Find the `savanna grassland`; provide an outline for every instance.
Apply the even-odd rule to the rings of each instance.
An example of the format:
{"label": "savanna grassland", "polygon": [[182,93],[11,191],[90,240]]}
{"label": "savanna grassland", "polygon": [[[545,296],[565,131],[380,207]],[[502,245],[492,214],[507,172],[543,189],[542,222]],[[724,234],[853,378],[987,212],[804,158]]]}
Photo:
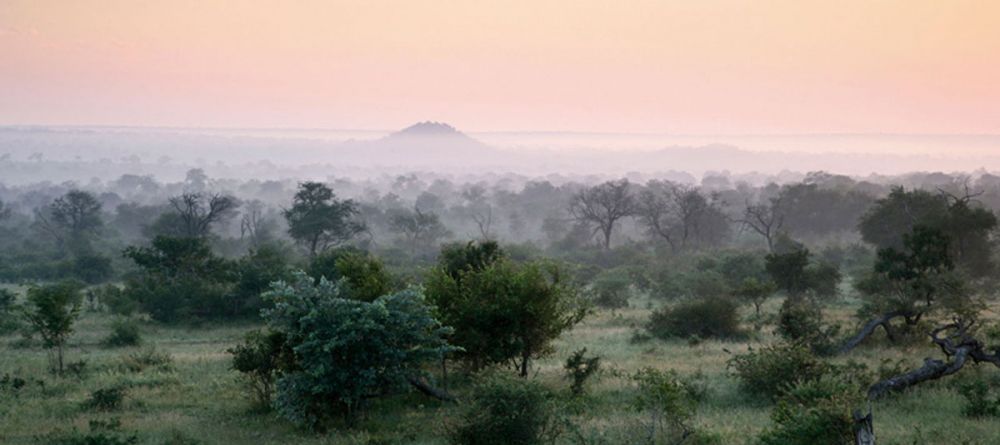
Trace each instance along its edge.
{"label": "savanna grassland", "polygon": [[[85,363],[79,375],[56,376],[49,372],[47,351],[14,335],[4,336],[0,375],[18,376],[28,381],[24,389],[0,391],[0,442],[7,444],[38,444],[74,429],[86,431],[91,421],[121,419],[120,432],[135,435],[142,444],[283,444],[446,443],[446,431],[461,405],[433,400],[412,392],[377,401],[357,425],[320,434],[304,430],[250,403],[239,374],[231,369],[231,355],[225,352],[240,340],[244,332],[257,326],[251,323],[205,323],[196,325],[168,326],[147,321],[141,324],[142,346],[112,349],[101,345],[112,316],[97,312],[84,312],[67,346],[67,361]],[[672,369],[685,376],[697,376],[707,388],[707,396],[697,407],[694,423],[727,444],[750,443],[769,422],[770,405],[742,394],[727,368],[727,360],[750,347],[775,341],[770,323],[759,322],[746,341],[648,339],[637,343],[633,338],[648,318],[651,306],[660,304],[638,295],[627,309],[595,311],[554,343],[554,353],[538,362],[531,375],[569,399],[562,364],[569,352],[583,347],[602,358],[603,369],[588,385],[588,390],[568,419],[574,430],[563,433],[560,443],[626,443],[629,431],[637,430],[640,414],[628,407],[636,389],[625,375],[644,367]],[[963,400],[948,379],[918,387],[873,404],[879,443],[893,444],[996,443],[1000,440],[1000,424],[993,419],[972,419],[962,415]],[[909,366],[918,366],[923,357],[941,355],[926,343],[889,347],[877,338],[838,361],[854,360],[876,367],[885,359],[902,360]],[[105,411],[84,406],[93,390],[124,385],[128,390],[120,407]],[[858,301],[845,297],[827,307],[827,317],[851,324]],[[151,350],[169,356],[169,360],[140,370],[128,369],[129,357]],[[468,379],[455,372],[448,388],[461,397],[468,385]],[[764,320],[774,317],[781,302],[773,297],[764,306]],[[967,375],[997,373],[985,366],[966,370]]]}

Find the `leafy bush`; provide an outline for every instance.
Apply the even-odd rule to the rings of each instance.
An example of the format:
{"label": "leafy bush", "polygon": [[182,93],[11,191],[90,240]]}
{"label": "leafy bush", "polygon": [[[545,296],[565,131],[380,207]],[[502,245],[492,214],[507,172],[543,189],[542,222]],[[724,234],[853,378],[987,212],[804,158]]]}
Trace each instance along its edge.
{"label": "leafy bush", "polygon": [[0,335],[4,335],[8,333],[14,332],[19,328],[21,324],[16,313],[17,306],[16,302],[17,298],[15,293],[8,289],[0,289]]}
{"label": "leafy bush", "polygon": [[590,291],[593,301],[596,305],[604,308],[613,309],[628,307],[628,299],[630,294],[631,280],[624,271],[612,270],[601,272],[590,285]]}
{"label": "leafy bush", "polygon": [[329,418],[339,416],[351,420],[362,411],[371,398],[398,391],[406,387],[409,379],[421,374],[421,366],[430,360],[440,360],[443,355],[452,349],[443,338],[451,331],[441,326],[417,289],[380,297],[371,303],[344,298],[340,284],[322,280],[317,284],[306,274],[298,272],[292,284],[277,283],[264,296],[274,307],[263,311],[268,328],[285,336],[288,348],[294,352],[294,367],[282,371],[278,379],[274,404],[280,414],[298,424],[317,429]]}
{"label": "leafy bush", "polygon": [[68,338],[73,331],[73,325],[79,315],[82,299],[80,292],[82,285],[73,281],[65,281],[59,283],[33,287],[28,290],[28,303],[25,316],[33,331],[41,336],[44,348],[56,350],[54,362],[51,367],[61,374],[64,368],[63,357],[63,347]]}
{"label": "leafy bush", "polygon": [[647,414],[642,417],[650,420],[642,425],[644,440],[653,443],[681,443],[693,437],[697,439],[692,442],[703,442],[690,422],[698,401],[703,395],[698,388],[681,379],[675,371],[663,371],[651,368],[642,368],[631,377],[637,388],[636,395],[632,402],[632,409]]}
{"label": "leafy bush", "polygon": [[116,410],[120,408],[128,392],[128,388],[121,385],[98,389],[93,391],[87,400],[83,402],[83,407],[89,409],[101,411],[107,411]]}
{"label": "leafy bush", "polygon": [[959,385],[958,390],[959,394],[965,399],[965,404],[962,409],[962,414],[968,417],[1000,417],[1000,395],[996,395],[996,383],[980,379],[976,379]]}
{"label": "leafy bush", "polygon": [[585,389],[585,385],[589,378],[600,370],[600,357],[596,356],[590,357],[586,357],[587,348],[583,348],[574,352],[567,360],[564,366],[566,373],[566,379],[571,380],[571,384],[570,388],[573,395],[582,395]]}
{"label": "leafy bush", "polygon": [[173,359],[169,353],[159,351],[154,347],[149,347],[141,350],[126,354],[121,357],[121,366],[124,370],[137,373],[145,370],[149,368],[155,368],[166,371],[172,369]]}
{"label": "leafy bush", "polygon": [[100,343],[106,347],[116,347],[135,346],[141,344],[141,337],[139,324],[136,320],[128,318],[117,318],[111,322],[111,332]]}
{"label": "leafy bush", "polygon": [[98,302],[106,308],[110,313],[122,316],[129,316],[139,309],[139,302],[129,296],[118,286],[111,284],[101,286],[90,289],[88,293],[94,296]]}
{"label": "leafy bush", "polygon": [[227,350],[233,357],[231,367],[243,375],[252,396],[259,406],[268,407],[272,401],[274,384],[280,374],[281,370],[291,368],[294,361],[294,353],[287,348],[285,336],[278,332],[269,332],[254,331],[247,333],[243,343]]}
{"label": "leafy bush", "polygon": [[746,353],[734,356],[727,364],[738,379],[742,390],[751,395],[776,400],[789,386],[801,381],[816,380],[829,370],[828,365],[818,360],[806,346],[801,344],[774,344],[756,350],[752,349]]}
{"label": "leafy bush", "polygon": [[703,338],[735,338],[744,335],[741,331],[737,304],[729,298],[717,297],[686,301],[673,306],[664,307],[652,313],[647,329],[653,336],[661,338],[690,337],[695,336]]}
{"label": "leafy bush", "polygon": [[428,299],[435,305],[445,324],[454,328],[455,332],[450,341],[462,349],[460,357],[468,361],[474,370],[493,364],[507,364],[517,368],[522,377],[527,376],[530,360],[552,353],[551,343],[562,333],[581,321],[586,312],[574,288],[565,281],[561,269],[550,263],[517,264],[505,259],[494,243],[486,243],[447,247],[442,252],[438,267],[432,270],[426,282]]}
{"label": "leafy bush", "polygon": [[459,424],[450,431],[451,442],[458,445],[526,445],[552,443],[561,432],[554,403],[554,396],[547,388],[536,382],[515,378],[501,374],[495,374],[476,385],[472,392],[471,402],[461,415]]}
{"label": "leafy bush", "polygon": [[813,301],[799,297],[787,297],[783,303],[779,312],[776,332],[784,339],[790,342],[801,342],[807,345],[815,352],[819,354],[827,354],[832,352],[835,347],[833,340],[839,332],[839,326],[828,326],[824,321],[821,308]]}
{"label": "leafy bush", "polygon": [[309,265],[308,274],[318,282],[321,278],[325,278],[329,281],[334,282],[342,279],[346,280],[345,298],[355,299],[369,302],[392,291],[392,279],[381,260],[372,255],[354,248],[340,248],[328,251],[313,258]]}
{"label": "leafy bush", "polygon": [[857,385],[853,382],[833,376],[825,376],[817,379],[800,381],[789,387],[780,399],[771,414],[773,425],[764,431],[759,438],[762,445],[844,445],[854,443],[853,431],[854,423],[852,413],[862,402]]}

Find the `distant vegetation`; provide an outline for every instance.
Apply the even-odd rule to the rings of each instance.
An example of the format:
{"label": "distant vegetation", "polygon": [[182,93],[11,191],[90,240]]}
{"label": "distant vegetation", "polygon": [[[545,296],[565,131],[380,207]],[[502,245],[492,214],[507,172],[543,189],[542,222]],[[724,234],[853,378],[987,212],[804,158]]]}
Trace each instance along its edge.
{"label": "distant vegetation", "polygon": [[991,443],[1000,440],[1000,428],[976,422],[1000,413],[996,262],[1000,177],[917,174],[871,181],[819,172],[789,183],[732,181],[730,175],[707,175],[698,185],[659,178],[584,182],[498,177],[457,180],[439,175],[413,174],[359,181],[241,181],[213,178],[194,168],[182,182],[162,183],[149,176],[127,175],[108,181],[0,186],[0,333],[5,360],[0,363],[0,443],[450,443],[849,444],[865,425],[868,406],[884,443]]}

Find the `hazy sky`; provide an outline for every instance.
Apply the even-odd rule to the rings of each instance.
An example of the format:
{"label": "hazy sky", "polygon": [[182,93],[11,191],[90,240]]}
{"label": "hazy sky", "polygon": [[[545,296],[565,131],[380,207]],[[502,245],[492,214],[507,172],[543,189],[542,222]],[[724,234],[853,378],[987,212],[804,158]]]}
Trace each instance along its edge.
{"label": "hazy sky", "polygon": [[638,0],[496,1],[207,1],[94,1],[0,0],[0,124],[69,124],[393,129],[421,120],[442,120],[471,131],[518,130],[556,130],[733,134],[859,132],[904,133],[1000,133],[1000,2],[939,0],[789,1]]}

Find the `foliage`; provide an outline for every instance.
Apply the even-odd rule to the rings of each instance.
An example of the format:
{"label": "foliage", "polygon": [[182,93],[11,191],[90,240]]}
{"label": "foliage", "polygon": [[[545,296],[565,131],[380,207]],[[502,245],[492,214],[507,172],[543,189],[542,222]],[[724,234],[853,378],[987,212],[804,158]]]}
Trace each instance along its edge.
{"label": "foliage", "polygon": [[801,380],[789,387],[779,400],[771,415],[774,424],[762,433],[759,440],[762,445],[847,445],[854,444],[852,411],[860,406],[862,401],[857,385],[852,382],[832,376],[825,376],[814,380]]}
{"label": "foliage", "polygon": [[[551,353],[551,342],[583,318],[585,311],[573,287],[565,283],[559,269],[551,263],[536,263],[515,264],[497,255],[484,255],[493,262],[485,263],[481,254],[492,251],[492,246],[470,244],[464,247],[447,247],[438,266],[430,274],[426,282],[427,295],[442,316],[442,322],[454,328],[453,343],[462,349],[461,357],[469,361],[475,370],[490,364],[510,364],[517,368],[522,376],[527,376],[530,360]],[[472,261],[459,261],[455,258],[459,258]]]}
{"label": "foliage", "polygon": [[997,394],[997,385],[995,381],[991,381],[984,379],[974,379],[958,385],[958,392],[965,400],[965,404],[962,409],[962,414],[968,417],[1000,417],[1000,395]]}
{"label": "foliage", "polygon": [[294,365],[293,353],[287,346],[284,333],[269,331],[263,332],[258,330],[247,333],[243,342],[226,351],[233,356],[231,368],[241,373],[254,400],[262,407],[269,407],[273,399],[274,385],[282,370],[292,369]]}
{"label": "foliage", "polygon": [[56,350],[56,359],[53,367],[58,373],[63,373],[63,347],[69,336],[73,331],[73,325],[79,315],[82,301],[82,297],[80,293],[81,286],[78,282],[65,281],[60,283],[37,286],[28,289],[27,298],[28,303],[25,309],[25,316],[33,331],[41,336],[44,348]]}
{"label": "foliage", "polygon": [[4,335],[8,333],[16,331],[20,326],[20,322],[17,316],[18,308],[16,295],[13,291],[4,288],[0,288],[0,335]]}
{"label": "foliage", "polygon": [[451,233],[444,225],[436,213],[429,211],[423,211],[416,207],[411,211],[406,209],[393,209],[389,221],[389,226],[392,231],[403,236],[404,242],[409,246],[410,256],[416,255],[421,250],[432,249],[439,240],[450,237]]}
{"label": "foliage", "polygon": [[749,395],[775,400],[791,385],[798,381],[808,381],[817,379],[828,371],[828,366],[816,358],[806,345],[792,343],[765,346],[737,355],[729,360],[728,365],[739,381],[740,388]]}
{"label": "foliage", "polygon": [[331,247],[335,247],[349,241],[366,229],[363,223],[356,221],[358,213],[357,204],[351,200],[340,200],[327,185],[317,182],[303,182],[293,198],[293,206],[283,212],[288,224],[288,233],[292,238],[306,249],[310,256],[314,256]]}
{"label": "foliage", "polygon": [[83,408],[90,409],[101,411],[106,411],[119,410],[128,392],[127,386],[118,385],[99,389],[93,391],[88,399],[83,402]]}
{"label": "foliage", "polygon": [[111,324],[111,333],[101,341],[101,344],[107,347],[114,347],[135,346],[141,344],[141,337],[139,324],[136,320],[129,318],[115,318]]}
{"label": "foliage", "polygon": [[681,443],[695,432],[690,424],[698,399],[674,371],[663,371],[651,368],[642,368],[631,377],[637,386],[636,395],[632,402],[632,409],[648,414],[649,422],[644,425],[648,443]]}
{"label": "foliage", "polygon": [[585,188],[574,194],[570,202],[569,211],[577,222],[588,227],[596,227],[592,233],[601,233],[604,250],[610,249],[612,232],[620,219],[633,215],[636,210],[635,198],[630,189],[630,183],[626,178],[619,181],[608,181],[592,187]]}
{"label": "foliage", "polygon": [[461,414],[459,424],[452,428],[450,435],[451,443],[462,445],[528,445],[554,442],[561,431],[553,395],[545,386],[533,381],[513,378],[498,373],[490,376],[475,386],[473,390],[470,404]]}
{"label": "foliage", "polygon": [[285,337],[286,345],[294,354],[295,367],[282,372],[277,382],[275,405],[280,414],[296,423],[319,429],[325,420],[338,415],[351,419],[361,412],[369,399],[397,391],[406,386],[407,379],[421,373],[420,366],[452,350],[444,338],[450,331],[437,321],[419,291],[411,289],[366,302],[344,298],[340,284],[322,280],[317,284],[305,273],[299,272],[292,283],[276,283],[265,296],[274,306],[262,312],[269,328]]}
{"label": "foliage", "polygon": [[173,359],[169,353],[159,350],[151,346],[141,350],[122,355],[120,359],[121,368],[130,372],[138,373],[150,368],[154,368],[162,370],[168,370],[172,369]]}
{"label": "foliage", "polygon": [[237,306],[233,309],[235,315],[244,316],[256,316],[264,306],[260,295],[268,290],[271,283],[291,279],[291,271],[287,254],[275,245],[266,244],[253,249],[245,256],[239,259],[234,265],[236,275],[232,290],[231,303]]}
{"label": "foliage", "polygon": [[600,370],[600,364],[601,358],[597,356],[586,357],[587,348],[582,348],[572,353],[564,364],[565,376],[566,380],[571,380],[571,392],[575,397],[584,394],[586,384],[589,379]]}
{"label": "foliage", "polygon": [[592,295],[592,301],[598,306],[610,309],[616,309],[628,307],[628,300],[630,295],[631,281],[630,277],[623,271],[616,269],[601,272],[592,282],[590,286],[590,292]]}
{"label": "foliage", "polygon": [[679,337],[683,338],[695,336],[702,338],[736,338],[743,335],[740,325],[738,306],[732,299],[719,297],[685,301],[672,306],[666,306],[653,312],[646,328],[654,336],[665,339]]}
{"label": "foliage", "polygon": [[740,301],[748,302],[753,305],[755,311],[755,315],[759,317],[761,307],[768,297],[772,295],[776,290],[776,286],[770,281],[760,281],[756,278],[751,277],[746,279],[735,288],[732,293],[734,297]]}
{"label": "foliage", "polygon": [[141,270],[127,279],[124,293],[136,302],[156,320],[166,322],[175,322],[186,319],[213,318],[232,316],[241,312],[242,301],[236,301],[230,297],[234,282],[233,266],[231,262],[213,254],[205,241],[199,238],[174,238],[157,236],[149,247],[131,246],[125,250],[125,256],[131,259]]}
{"label": "foliage", "polygon": [[816,297],[831,297],[836,296],[838,284],[842,277],[835,265],[824,263],[812,264],[810,259],[812,255],[808,249],[798,248],[785,253],[773,253],[766,256],[766,269],[771,279],[779,289],[794,297],[804,296],[808,293]]}
{"label": "foliage", "polygon": [[128,316],[133,314],[139,307],[139,302],[127,295],[119,286],[112,284],[106,284],[101,286],[93,287],[87,290],[88,299],[93,298],[108,311],[112,314],[123,316]]}
{"label": "foliage", "polygon": [[317,282],[323,278],[335,282],[342,279],[346,281],[346,286],[343,290],[348,298],[371,302],[381,296],[389,293],[393,290],[392,279],[381,260],[366,252],[351,248],[340,248],[330,250],[317,256],[310,261],[308,272]]}
{"label": "foliage", "polygon": [[810,347],[812,351],[818,354],[827,354],[832,352],[834,345],[833,339],[837,337],[839,326],[830,326],[824,321],[821,307],[816,302],[803,298],[787,297],[779,310],[776,331],[784,340],[791,342],[800,342]]}

